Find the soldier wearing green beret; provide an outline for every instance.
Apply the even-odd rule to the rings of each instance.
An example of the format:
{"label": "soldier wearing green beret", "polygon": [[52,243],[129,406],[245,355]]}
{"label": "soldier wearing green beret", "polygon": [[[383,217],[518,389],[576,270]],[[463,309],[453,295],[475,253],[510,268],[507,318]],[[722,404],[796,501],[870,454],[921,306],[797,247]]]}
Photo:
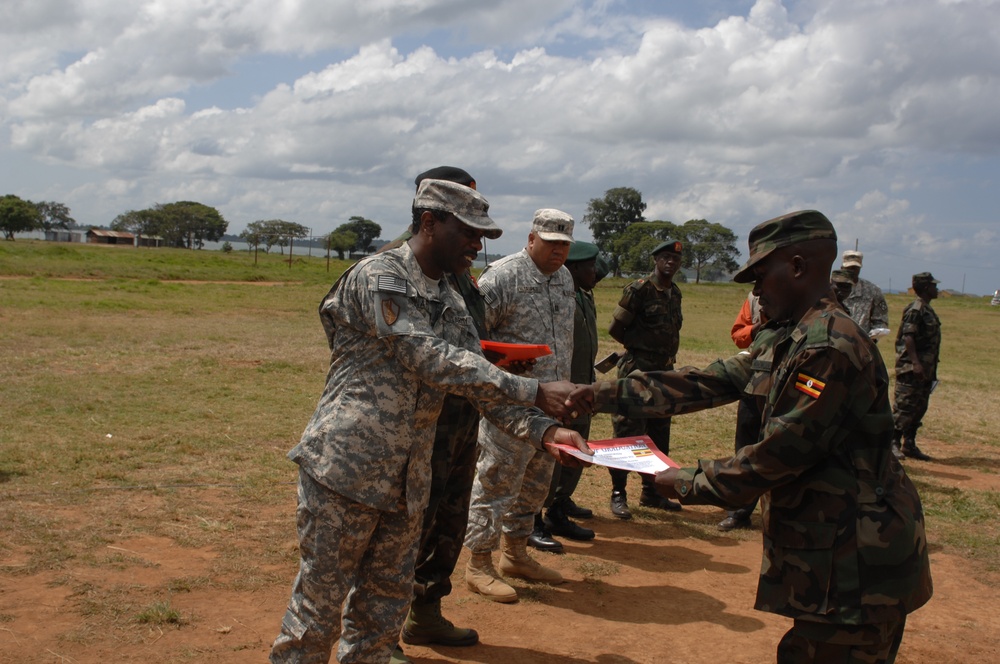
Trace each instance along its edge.
{"label": "soldier wearing green beret", "polygon": [[918,460],[930,460],[930,456],[920,450],[915,441],[916,432],[928,407],[930,395],[937,380],[937,369],[941,339],[940,320],[929,303],[938,297],[938,282],[929,271],[913,275],[912,286],[916,299],[904,309],[895,344],[896,356],[895,369],[896,377],[893,414],[894,418],[894,432],[893,449],[895,454]]}
{"label": "soldier wearing green beret", "polygon": [[[673,368],[679,345],[679,335],[683,320],[681,305],[682,293],[673,280],[682,262],[682,242],[667,240],[653,248],[654,270],[649,276],[632,282],[623,289],[623,294],[613,314],[609,334],[626,348],[618,364],[618,378],[624,377],[633,371],[665,371]],[[620,414],[613,417],[614,437],[648,435],[664,454],[669,453],[671,419],[667,418],[648,418],[634,419]],[[630,519],[632,515],[627,502],[627,470],[609,469],[612,482],[610,508],[613,515],[622,519]],[[659,495],[653,486],[651,477],[642,474],[642,489],[639,505],[668,510],[679,510],[682,506]]]}
{"label": "soldier wearing green beret", "polygon": [[752,282],[768,324],[756,334],[749,352],[714,362],[702,371],[692,367],[661,373],[635,372],[623,379],[579,388],[570,396],[576,408],[591,400],[593,408],[634,417],[676,415],[733,402],[745,393],[757,394],[765,404],[757,443],[742,448],[731,458],[699,461],[696,467],[668,469],[656,475],[655,484],[660,493],[687,503],[741,506],[760,496],[764,555],[754,607],[794,619],[777,646],[777,664],[812,662],[894,662],[909,614],[927,602],[932,592],[922,508],[917,491],[891,450],[893,425],[888,392],[888,372],[877,349],[864,330],[839,306],[830,286],[830,270],[837,253],[835,229],[823,214],[810,210],[781,216],[756,226],[749,235],[749,259],[734,278],[739,283]]}

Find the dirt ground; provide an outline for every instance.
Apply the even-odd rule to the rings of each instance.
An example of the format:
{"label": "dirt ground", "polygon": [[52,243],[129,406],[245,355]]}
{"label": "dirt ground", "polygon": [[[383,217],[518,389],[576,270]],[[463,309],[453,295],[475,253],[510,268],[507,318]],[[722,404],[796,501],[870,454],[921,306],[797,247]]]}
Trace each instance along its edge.
{"label": "dirt ground", "polygon": [[[445,600],[445,614],[458,624],[477,628],[482,644],[472,648],[405,647],[416,663],[452,662],[548,664],[713,663],[757,663],[773,661],[776,642],[791,623],[786,619],[752,610],[760,557],[758,530],[721,534],[712,529],[721,516],[717,508],[689,507],[677,514],[654,514],[640,509],[632,522],[613,519],[604,498],[586,501],[597,514],[588,524],[598,533],[594,542],[567,542],[565,555],[534,554],[567,576],[566,584],[552,588],[515,582],[523,599],[514,605],[496,605],[466,591],[459,568],[453,594]],[[267,650],[279,627],[295,566],[259,570],[283,579],[254,590],[239,591],[197,586],[171,595],[171,604],[184,618],[180,625],[95,622],[80,594],[80,588],[109,588],[122,585],[162,586],[172,579],[210,576],[219,551],[183,547],[167,537],[123,538],[94,553],[119,553],[130,563],[115,569],[67,562],[64,569],[28,577],[16,571],[24,562],[15,551],[0,559],[0,663],[208,662],[226,664],[266,661]],[[995,589],[1000,576],[985,573],[977,563],[945,552],[933,544],[933,522],[929,522],[935,595],[929,604],[910,617],[898,662],[944,664],[1000,661],[1000,602]],[[946,459],[922,466],[936,482],[959,488],[1000,490],[1000,475],[957,468]],[[293,521],[294,487],[289,487],[289,504],[260,512],[259,519]],[[200,500],[226,500],[224,490],[203,488]]]}

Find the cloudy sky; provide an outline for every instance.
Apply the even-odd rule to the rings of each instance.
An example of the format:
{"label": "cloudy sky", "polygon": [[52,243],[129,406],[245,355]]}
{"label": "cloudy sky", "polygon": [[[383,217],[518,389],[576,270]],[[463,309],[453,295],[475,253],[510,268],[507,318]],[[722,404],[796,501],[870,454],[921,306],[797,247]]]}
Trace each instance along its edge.
{"label": "cloudy sky", "polygon": [[982,294],[1000,287],[1000,0],[267,0],[4,0],[0,7],[0,193],[66,203],[80,223],[107,224],[120,212],[178,200],[193,200],[217,207],[237,233],[253,220],[283,217],[324,234],[357,214],[376,220],[389,240],[408,222],[413,176],[432,165],[451,164],[472,171],[506,235],[488,247],[494,253],[520,249],[534,209],[557,206],[581,221],[589,200],[618,185],[637,188],[648,205],[646,217],[680,222],[699,217],[733,228],[743,248],[748,230],[761,221],[795,209],[818,208],[835,221],[843,250],[858,245],[866,254],[862,275],[885,288],[906,286],[913,272],[932,270],[947,288]]}

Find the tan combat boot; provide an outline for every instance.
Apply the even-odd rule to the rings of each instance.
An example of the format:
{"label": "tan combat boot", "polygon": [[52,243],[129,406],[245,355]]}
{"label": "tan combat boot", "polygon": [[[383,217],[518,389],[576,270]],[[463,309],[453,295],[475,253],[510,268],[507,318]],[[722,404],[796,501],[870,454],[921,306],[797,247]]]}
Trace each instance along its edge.
{"label": "tan combat boot", "polygon": [[527,551],[527,537],[514,539],[505,534],[502,537],[502,553],[500,561],[500,571],[505,575],[543,583],[556,584],[564,583],[564,579],[558,571],[543,566],[530,557]]}
{"label": "tan combat boot", "polygon": [[491,555],[489,551],[480,553],[473,552],[466,569],[466,583],[470,591],[477,593],[490,600],[502,603],[516,602],[518,598],[515,589],[504,582],[494,568]]}

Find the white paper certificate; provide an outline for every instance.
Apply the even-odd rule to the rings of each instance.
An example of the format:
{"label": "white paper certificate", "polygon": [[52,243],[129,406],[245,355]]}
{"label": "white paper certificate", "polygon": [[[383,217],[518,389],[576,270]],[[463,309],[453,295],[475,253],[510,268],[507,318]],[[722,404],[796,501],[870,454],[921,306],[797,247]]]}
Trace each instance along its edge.
{"label": "white paper certificate", "polygon": [[662,453],[647,435],[587,442],[594,452],[594,456],[589,456],[572,446],[564,444],[556,444],[560,449],[587,462],[613,468],[649,474],[654,474],[670,467],[680,467],[677,463]]}

